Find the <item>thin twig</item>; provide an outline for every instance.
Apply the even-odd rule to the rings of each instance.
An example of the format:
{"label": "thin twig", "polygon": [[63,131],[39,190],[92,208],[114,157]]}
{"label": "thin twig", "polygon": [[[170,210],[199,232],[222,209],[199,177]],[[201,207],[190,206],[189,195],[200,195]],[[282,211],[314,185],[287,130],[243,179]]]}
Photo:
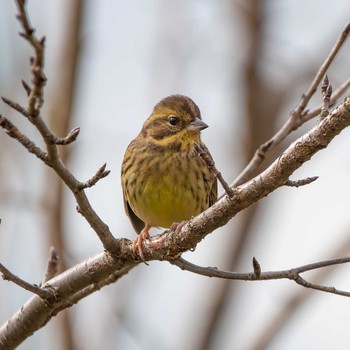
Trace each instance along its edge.
{"label": "thin twig", "polygon": [[28,97],[30,95],[32,90],[31,89],[31,88],[27,82],[22,79],[21,81],[24,88],[27,94]]}
{"label": "thin twig", "polygon": [[215,175],[220,182],[225,191],[229,198],[233,198],[235,193],[234,192],[234,191],[227,183],[224,179],[222,175],[217,169],[214,161],[209,155],[198,143],[194,143],[194,146],[199,155],[200,155],[205,162],[207,166]]}
{"label": "thin twig", "polygon": [[46,283],[49,280],[57,275],[58,269],[59,258],[54,247],[50,247],[49,260],[48,258],[46,270],[42,281],[42,285]]}
{"label": "thin twig", "polygon": [[57,145],[67,145],[75,141],[76,141],[77,138],[80,132],[80,128],[78,127],[75,128],[69,132],[69,133],[66,137],[62,138],[57,137],[53,139],[53,143],[54,143]]}
{"label": "thin twig", "polygon": [[299,117],[304,111],[309,101],[316,91],[321,81],[326,74],[329,67],[332,63],[342,47],[349,35],[350,31],[350,23],[348,23],[343,30],[337,40],[335,44],[331,50],[329,54],[319,69],[314,79],[306,93],[303,95],[301,100],[299,104],[291,114],[295,113]]}
{"label": "thin twig", "polygon": [[296,180],[287,180],[285,184],[285,186],[294,187],[298,187],[306,185],[311,183],[317,180],[318,178],[318,176],[314,176],[312,177],[308,177],[304,179]]}
{"label": "thin twig", "polygon": [[4,128],[9,136],[15,139],[21,143],[29,152],[35,155],[46,164],[48,161],[48,155],[37,146],[36,146],[34,142],[32,141],[19,131],[15,125],[10,121],[6,118],[1,115],[0,116],[0,127]]}
{"label": "thin twig", "polygon": [[4,265],[0,263],[0,272],[2,273],[4,281],[5,280],[7,280],[12,282],[26,290],[31,292],[37,295],[42,298],[48,299],[48,298],[52,297],[52,292],[49,291],[49,290],[38,287],[37,285],[31,284],[27,282],[10,272]]}
{"label": "thin twig", "polygon": [[[267,347],[279,333],[279,330],[284,327],[293,318],[293,314],[297,313],[304,302],[312,296],[316,296],[316,293],[309,293],[313,290],[303,288],[301,289],[295,290],[279,308],[277,313],[267,322],[264,325],[260,330],[260,337],[258,333],[253,345],[248,349],[253,350],[269,348]],[[345,239],[341,240],[338,244],[337,248],[331,253],[329,259],[333,259],[333,257],[344,256],[348,254],[350,246],[349,232],[347,230],[344,235]],[[331,274],[335,272],[335,268],[329,268],[327,269],[319,269],[314,271],[312,275],[312,280],[316,281],[317,285],[321,284],[324,281],[329,278]],[[329,248],[327,250],[328,253]]]}
{"label": "thin twig", "polygon": [[341,258],[328,260],[301,266],[287,270],[261,272],[260,265],[255,258],[253,260],[254,272],[243,273],[224,271],[214,267],[204,267],[193,264],[182,258],[173,261],[169,261],[170,263],[179,267],[180,269],[188,271],[204,276],[235,280],[256,281],[270,280],[287,279],[295,281],[296,283],[305,287],[342,296],[350,297],[350,292],[339,290],[335,288],[311,283],[300,277],[300,273],[336,265],[350,263],[350,257]]}
{"label": "thin twig", "polygon": [[334,287],[325,286],[312,283],[307,281],[299,275],[297,275],[293,280],[298,284],[306,288],[308,288],[321,291],[324,292],[342,296],[349,297],[350,297],[350,292],[339,290]]}
{"label": "thin twig", "polygon": [[93,186],[100,180],[105,177],[109,175],[110,171],[111,170],[105,170],[106,168],[106,163],[101,167],[100,167],[94,176],[85,182],[81,183],[79,183],[78,188],[79,190],[83,190],[83,189],[92,187]]}
{"label": "thin twig", "polygon": [[319,115],[320,120],[322,120],[326,117],[328,116],[329,112],[330,101],[332,96],[332,86],[329,82],[328,76],[326,74],[321,85],[321,91],[322,95],[323,103],[321,110],[320,117]]}
{"label": "thin twig", "polygon": [[260,277],[261,273],[261,268],[260,264],[256,258],[254,256],[252,260],[253,265],[254,273],[257,277],[258,278]]}
{"label": "thin twig", "polygon": [[29,114],[26,109],[19,104],[15,102],[14,102],[9,99],[5,97],[1,97],[1,98],[3,101],[5,103],[10,106],[10,107],[14,109],[27,118],[29,117]]}
{"label": "thin twig", "polygon": [[[350,79],[348,79],[339,86],[332,94],[329,105],[331,107],[337,102],[339,98],[343,96],[346,91],[350,88]],[[314,118],[319,115],[322,112],[323,104],[320,105],[314,109],[309,111],[303,115],[303,119],[305,123],[306,122]]]}
{"label": "thin twig", "polygon": [[43,70],[44,64],[44,51],[45,37],[38,39],[34,34],[35,30],[30,24],[25,8],[26,2],[22,0],[16,0],[16,3],[18,11],[17,18],[22,26],[23,32],[19,34],[30,42],[35,51],[35,57],[30,60],[31,71],[33,79],[32,80],[33,86],[28,97],[28,112],[31,118],[35,118],[39,114],[44,100],[43,97],[43,89],[46,83],[46,77]]}

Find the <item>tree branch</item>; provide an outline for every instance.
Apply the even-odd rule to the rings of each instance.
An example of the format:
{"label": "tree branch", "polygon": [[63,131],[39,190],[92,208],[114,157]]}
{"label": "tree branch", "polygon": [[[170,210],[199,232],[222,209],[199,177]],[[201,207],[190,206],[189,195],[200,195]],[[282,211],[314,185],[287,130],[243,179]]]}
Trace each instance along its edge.
{"label": "tree branch", "polygon": [[194,143],[194,146],[196,150],[201,157],[205,162],[208,168],[212,171],[219,181],[224,189],[227,195],[231,198],[234,196],[234,191],[227,183],[224,179],[221,173],[217,169],[214,161],[209,155],[198,143]]}
{"label": "tree branch", "polygon": [[[301,100],[294,110],[292,110],[288,119],[279,131],[274,136],[259,147],[256,151],[253,157],[249,163],[241,173],[230,186],[234,187],[249,180],[252,174],[264,160],[269,152],[279,144],[293,131],[299,128],[304,123],[320,113],[322,110],[323,105],[311,113],[305,112],[306,105],[314,94],[321,81],[329,67],[332,63],[349,35],[350,29],[350,24],[349,22],[341,33],[329,54],[319,69],[313,81],[309,87],[306,93],[303,94]],[[337,98],[347,90],[350,84],[349,80],[344,83],[335,96]],[[335,102],[336,99],[330,101],[330,104]]]}
{"label": "tree branch", "polygon": [[31,292],[37,295],[41,298],[45,298],[44,299],[48,298],[52,296],[52,292],[49,291],[43,288],[41,288],[34,284],[31,284],[27,282],[15,275],[7,269],[4,265],[0,263],[0,271],[4,280],[7,280],[12,282],[26,290]]}
{"label": "tree branch", "polygon": [[[16,2],[19,13],[17,17],[24,31],[21,35],[27,40],[34,49],[35,55],[31,62],[32,81],[33,85],[28,98],[28,107],[26,109],[29,121],[38,129],[46,145],[48,158],[44,163],[52,168],[72,192],[75,197],[80,212],[97,234],[105,249],[116,254],[119,252],[118,242],[113,236],[108,227],[100,218],[92,208],[80,183],[67,168],[62,161],[59,154],[57,144],[67,144],[75,140],[79,132],[78,128],[74,129],[66,138],[61,139],[53,134],[40,114],[43,100],[43,90],[46,80],[43,70],[44,62],[44,39],[38,39],[34,34],[34,30],[29,23],[28,17],[25,8],[25,1],[21,0],[16,0]],[[13,103],[15,110],[18,104]],[[25,87],[28,94],[29,87]],[[12,101],[6,99],[7,103]]]}
{"label": "tree branch", "polygon": [[7,118],[3,117],[0,113],[0,127],[1,127],[6,130],[6,133],[11,137],[15,139],[20,143],[31,153],[35,155],[46,164],[48,162],[48,158],[47,154],[43,151],[32,141],[19,131],[17,127],[10,121]]}
{"label": "tree branch", "polygon": [[58,268],[59,258],[54,247],[50,247],[50,253],[49,258],[47,264],[46,270],[43,279],[42,284],[44,284],[49,280],[56,276],[58,271]]}
{"label": "tree branch", "polygon": [[350,292],[339,290],[333,287],[322,286],[322,285],[311,283],[307,281],[300,276],[301,273],[326,267],[331,266],[348,263],[350,262],[350,257],[344,257],[305,265],[287,270],[261,272],[260,265],[254,257],[253,262],[254,272],[244,273],[232,272],[220,270],[215,267],[202,267],[191,263],[182,258],[172,261],[171,264],[175,265],[181,269],[197,274],[208,277],[214,277],[233,280],[256,281],[287,279],[293,280],[298,284],[304,287],[342,296],[350,297]]}
{"label": "tree branch", "polygon": [[308,177],[304,179],[298,180],[292,181],[294,180],[287,180],[285,184],[285,186],[293,187],[297,187],[304,186],[313,182],[317,180],[318,178],[318,176],[314,176],[312,177]]}

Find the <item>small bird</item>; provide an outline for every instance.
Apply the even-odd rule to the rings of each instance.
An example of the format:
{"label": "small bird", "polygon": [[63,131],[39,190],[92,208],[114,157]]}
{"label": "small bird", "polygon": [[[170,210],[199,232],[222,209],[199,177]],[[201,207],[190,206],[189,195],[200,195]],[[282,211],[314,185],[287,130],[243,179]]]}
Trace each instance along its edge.
{"label": "small bird", "polygon": [[172,95],[161,100],[154,108],[151,115],[145,122],[139,134],[127,147],[122,164],[121,177],[125,210],[135,230],[140,235],[133,241],[133,252],[137,251],[140,257],[144,262],[144,256],[142,248],[143,240],[150,238],[149,231],[151,227],[169,228],[173,224],[179,224],[202,212],[213,204],[217,199],[217,178],[194,148],[196,143],[211,157],[207,148],[200,139],[200,131],[208,127],[201,119],[200,110],[193,100],[183,95]]}

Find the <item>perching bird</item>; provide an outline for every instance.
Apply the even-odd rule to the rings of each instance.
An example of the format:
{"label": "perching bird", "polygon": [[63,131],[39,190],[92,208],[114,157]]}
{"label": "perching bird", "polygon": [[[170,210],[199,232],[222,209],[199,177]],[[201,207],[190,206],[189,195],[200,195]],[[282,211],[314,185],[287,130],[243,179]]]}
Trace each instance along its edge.
{"label": "perching bird", "polygon": [[173,95],[163,99],[155,106],[151,115],[145,122],[140,133],[129,145],[123,159],[121,175],[125,210],[135,230],[140,235],[134,240],[133,247],[134,253],[138,252],[143,261],[144,255],[142,249],[143,240],[150,238],[149,231],[150,227],[159,227],[168,228],[174,223],[180,223],[200,213],[212,205],[217,199],[217,179],[194,147],[196,142],[211,157],[208,150],[200,138],[200,131],[209,126],[202,121],[199,108],[190,98],[182,95]]}

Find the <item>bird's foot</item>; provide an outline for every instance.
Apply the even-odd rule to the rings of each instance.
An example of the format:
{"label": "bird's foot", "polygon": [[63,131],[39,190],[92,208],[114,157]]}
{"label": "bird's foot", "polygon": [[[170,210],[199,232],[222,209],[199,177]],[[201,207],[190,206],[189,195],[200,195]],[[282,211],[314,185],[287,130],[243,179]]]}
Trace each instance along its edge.
{"label": "bird's foot", "polygon": [[132,249],[135,256],[138,252],[138,254],[143,262],[147,265],[149,265],[148,264],[145,259],[143,249],[143,244],[144,240],[149,240],[150,238],[149,229],[152,227],[148,225],[146,225],[135,240],[134,239]]}

